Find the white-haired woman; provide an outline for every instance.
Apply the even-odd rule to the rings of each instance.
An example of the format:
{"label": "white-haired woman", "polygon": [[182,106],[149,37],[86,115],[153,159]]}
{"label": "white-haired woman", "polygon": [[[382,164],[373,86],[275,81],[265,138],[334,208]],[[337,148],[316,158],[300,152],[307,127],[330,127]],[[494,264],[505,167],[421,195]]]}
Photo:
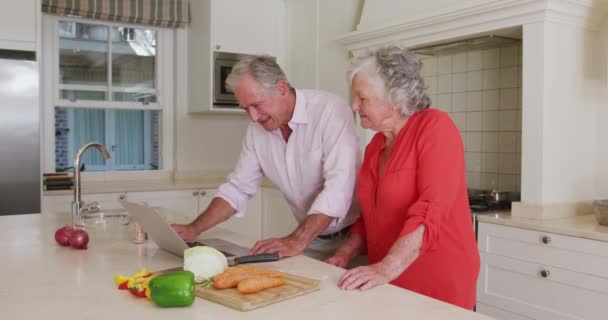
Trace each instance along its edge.
{"label": "white-haired woman", "polygon": [[352,228],[350,238],[327,262],[342,267],[359,254],[368,253],[369,265],[351,269],[340,278],[338,285],[343,289],[368,289],[381,284],[389,283],[468,309],[474,308],[476,282],[479,271],[479,260],[469,208],[466,184],[463,144],[458,129],[446,113],[429,107],[431,102],[425,91],[424,81],[420,75],[421,63],[412,52],[398,46],[387,46],[366,56],[354,59],[351,75],[354,99],[352,109],[360,115],[362,127],[378,131],[367,147],[359,174],[358,193],[362,215]]}

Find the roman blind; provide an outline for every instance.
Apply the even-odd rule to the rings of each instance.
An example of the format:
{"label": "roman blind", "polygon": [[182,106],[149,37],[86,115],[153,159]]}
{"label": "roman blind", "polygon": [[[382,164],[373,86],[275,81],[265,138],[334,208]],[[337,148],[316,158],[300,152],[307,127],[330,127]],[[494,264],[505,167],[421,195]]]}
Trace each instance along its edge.
{"label": "roman blind", "polygon": [[162,27],[177,28],[185,27],[189,21],[189,13],[188,0],[42,0],[42,12],[52,14],[63,16],[72,16],[116,22]]}

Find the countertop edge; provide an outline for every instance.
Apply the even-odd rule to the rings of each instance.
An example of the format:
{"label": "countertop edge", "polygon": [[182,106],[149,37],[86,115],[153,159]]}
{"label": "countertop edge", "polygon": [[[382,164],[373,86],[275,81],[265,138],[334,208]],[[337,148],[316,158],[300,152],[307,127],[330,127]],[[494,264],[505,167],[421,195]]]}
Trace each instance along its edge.
{"label": "countertop edge", "polygon": [[598,224],[593,215],[586,215],[564,218],[548,219],[544,220],[524,218],[513,217],[508,213],[499,213],[488,215],[481,215],[477,217],[477,221],[487,223],[502,225],[506,226],[557,234],[592,240],[603,241],[608,242],[608,226],[602,226]]}

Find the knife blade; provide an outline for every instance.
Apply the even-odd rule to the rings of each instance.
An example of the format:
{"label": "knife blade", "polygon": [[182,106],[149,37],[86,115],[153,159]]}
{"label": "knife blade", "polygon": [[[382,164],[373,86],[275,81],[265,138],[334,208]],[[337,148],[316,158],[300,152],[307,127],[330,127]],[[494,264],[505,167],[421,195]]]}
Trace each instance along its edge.
{"label": "knife blade", "polygon": [[240,264],[255,263],[264,262],[279,261],[279,253],[264,253],[262,254],[248,255],[242,256],[238,256],[228,257],[228,265],[232,266]]}

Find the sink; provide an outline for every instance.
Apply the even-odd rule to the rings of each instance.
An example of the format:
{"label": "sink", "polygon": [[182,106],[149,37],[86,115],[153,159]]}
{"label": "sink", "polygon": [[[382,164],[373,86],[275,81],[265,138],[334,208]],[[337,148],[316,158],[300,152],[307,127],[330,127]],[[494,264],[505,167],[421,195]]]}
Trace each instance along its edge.
{"label": "sink", "polygon": [[118,225],[127,225],[130,221],[130,217],[127,211],[123,209],[108,209],[97,212],[89,213],[84,213],[80,215],[81,224],[85,226]]}

